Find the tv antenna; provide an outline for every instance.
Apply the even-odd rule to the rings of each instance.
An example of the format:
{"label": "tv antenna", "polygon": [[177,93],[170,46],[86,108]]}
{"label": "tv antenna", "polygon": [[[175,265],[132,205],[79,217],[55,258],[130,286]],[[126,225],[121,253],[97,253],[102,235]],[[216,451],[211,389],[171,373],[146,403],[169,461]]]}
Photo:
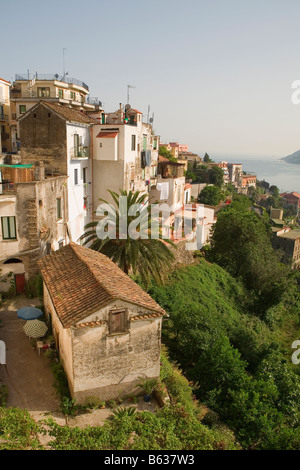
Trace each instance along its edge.
{"label": "tv antenna", "polygon": [[65,72],[65,52],[66,48],[63,48],[63,80],[64,80],[66,75],[68,75],[68,72]]}
{"label": "tv antenna", "polygon": [[131,85],[127,85],[127,104],[129,104],[129,89],[132,88],[136,88],[136,87]]}

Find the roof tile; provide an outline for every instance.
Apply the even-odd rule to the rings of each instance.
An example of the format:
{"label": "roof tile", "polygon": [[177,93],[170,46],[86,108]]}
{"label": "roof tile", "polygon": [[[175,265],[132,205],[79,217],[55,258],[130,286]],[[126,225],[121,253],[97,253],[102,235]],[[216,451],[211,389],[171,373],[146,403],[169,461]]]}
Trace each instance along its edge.
{"label": "roof tile", "polygon": [[59,250],[46,256],[38,261],[40,270],[54,306],[62,324],[66,328],[81,322],[88,316],[115,300],[120,299],[148,309],[161,315],[167,314],[149,295],[128,276],[112,261],[103,254],[72,242]]}

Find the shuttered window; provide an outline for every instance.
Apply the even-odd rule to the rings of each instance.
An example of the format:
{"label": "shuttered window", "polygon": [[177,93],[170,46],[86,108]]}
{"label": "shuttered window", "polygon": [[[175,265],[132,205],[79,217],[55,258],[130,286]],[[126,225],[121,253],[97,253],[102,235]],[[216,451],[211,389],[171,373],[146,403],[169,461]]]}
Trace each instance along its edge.
{"label": "shuttered window", "polygon": [[125,310],[111,311],[109,313],[109,333],[114,333],[125,332],[126,330],[126,310],[124,309]]}

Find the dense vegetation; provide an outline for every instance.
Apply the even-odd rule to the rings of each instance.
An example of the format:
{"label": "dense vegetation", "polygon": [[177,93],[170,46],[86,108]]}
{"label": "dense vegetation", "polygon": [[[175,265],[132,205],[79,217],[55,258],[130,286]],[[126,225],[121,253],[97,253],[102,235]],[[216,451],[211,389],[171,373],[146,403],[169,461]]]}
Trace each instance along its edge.
{"label": "dense vegetation", "polygon": [[[171,363],[166,352],[163,347],[161,358],[161,378],[157,386],[158,390],[166,387],[170,400],[167,405],[153,413],[146,411],[140,412],[133,406],[128,407],[120,406],[114,408],[112,415],[102,426],[80,428],[58,425],[54,419],[49,418],[37,423],[32,419],[27,410],[0,408],[0,450],[14,450],[50,448],[56,450],[215,450],[226,449],[235,450],[240,448],[232,431],[221,423],[217,422],[212,423],[210,413],[195,400],[191,385],[176,366]],[[39,437],[47,434],[46,446],[41,444]],[[206,422],[210,423],[209,427]]]}
{"label": "dense vegetation", "polygon": [[164,286],[153,285],[149,292],[171,316],[163,328],[163,339],[169,350],[172,359],[177,361],[188,378],[198,384],[196,393],[199,400],[217,413],[218,418],[231,428],[244,449],[300,449],[300,414],[299,410],[300,392],[299,367],[291,363],[291,343],[300,337],[299,306],[300,302],[299,277],[279,263],[271,247],[268,226],[264,218],[250,211],[247,202],[240,199],[239,204],[221,212],[213,234],[212,249],[205,254],[211,262],[201,258],[198,264],[182,268],[170,275],[168,283]]}

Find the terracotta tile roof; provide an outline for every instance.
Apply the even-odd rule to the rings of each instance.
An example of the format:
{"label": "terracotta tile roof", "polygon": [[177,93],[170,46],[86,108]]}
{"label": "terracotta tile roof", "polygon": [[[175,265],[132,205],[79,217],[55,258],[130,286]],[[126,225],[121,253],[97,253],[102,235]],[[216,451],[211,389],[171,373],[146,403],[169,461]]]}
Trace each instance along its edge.
{"label": "terracotta tile roof", "polygon": [[103,254],[71,242],[57,251],[43,258],[38,262],[40,270],[54,306],[62,324],[66,328],[81,322],[87,317],[101,308],[118,299],[126,301],[148,309],[161,315],[166,315],[165,311],[142,289],[113,262]]}
{"label": "terracotta tile roof", "polygon": [[84,112],[77,110],[73,108],[66,107],[57,103],[42,101],[42,103],[60,115],[68,121],[72,122],[76,122],[88,124],[93,124],[97,123],[97,121],[89,116]]}
{"label": "terracotta tile roof", "polygon": [[118,134],[118,132],[114,131],[100,131],[97,135],[96,137],[99,138],[115,138]]}
{"label": "terracotta tile roof", "polygon": [[57,103],[45,101],[41,100],[32,108],[19,118],[19,120],[26,116],[40,106],[44,106],[53,111],[59,115],[67,121],[71,122],[89,124],[94,124],[99,123],[94,119],[93,119],[87,115],[83,112],[75,109],[67,107]]}

